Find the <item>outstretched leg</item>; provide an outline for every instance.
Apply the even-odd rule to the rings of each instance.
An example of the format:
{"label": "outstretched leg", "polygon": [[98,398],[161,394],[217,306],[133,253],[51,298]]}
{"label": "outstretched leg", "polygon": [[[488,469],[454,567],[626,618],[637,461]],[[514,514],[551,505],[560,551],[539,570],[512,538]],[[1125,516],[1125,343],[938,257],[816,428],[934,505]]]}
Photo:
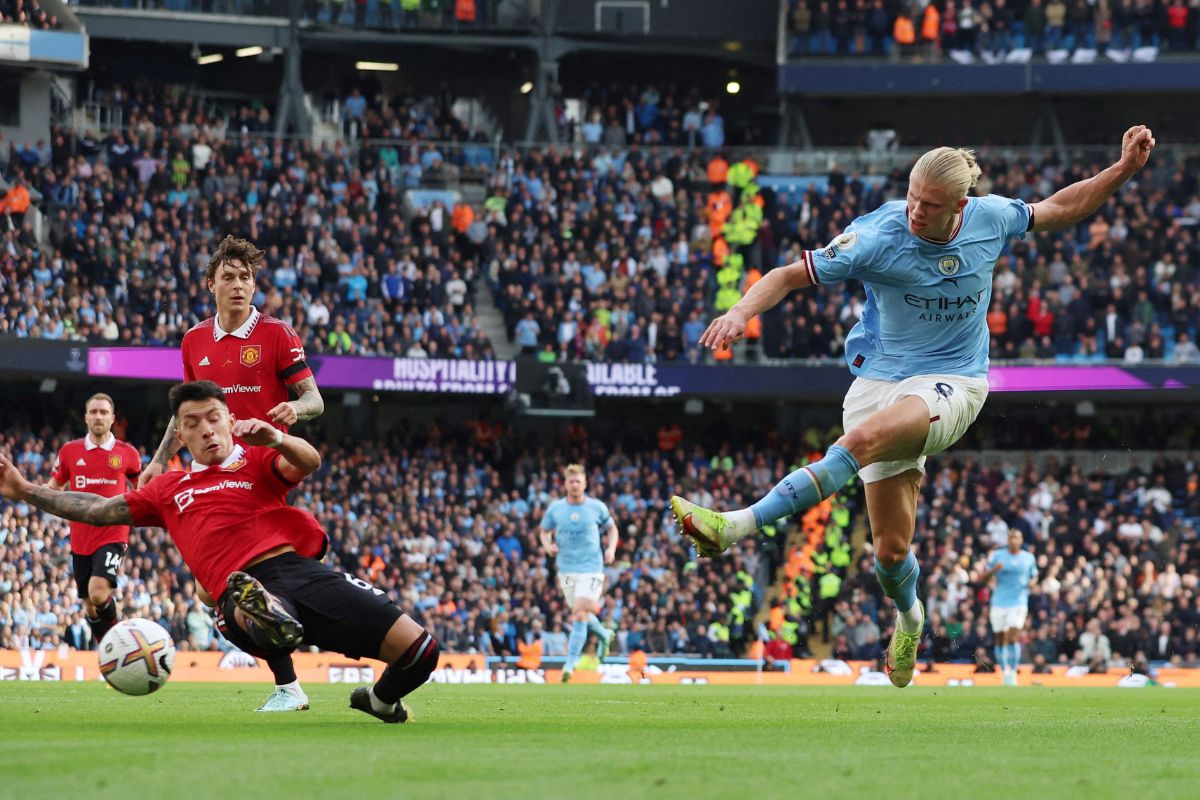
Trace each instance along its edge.
{"label": "outstretched leg", "polygon": [[878,462],[916,459],[922,454],[930,431],[929,407],[920,396],[905,396],[895,403],[874,413],[835,443],[820,461],[800,468],[783,479],[761,500],[749,507],[730,512],[716,512],[696,505],[680,497],[672,497],[672,507],[682,533],[694,542],[700,555],[711,558],[765,525],[783,517],[802,512],[835,493],[860,469]]}

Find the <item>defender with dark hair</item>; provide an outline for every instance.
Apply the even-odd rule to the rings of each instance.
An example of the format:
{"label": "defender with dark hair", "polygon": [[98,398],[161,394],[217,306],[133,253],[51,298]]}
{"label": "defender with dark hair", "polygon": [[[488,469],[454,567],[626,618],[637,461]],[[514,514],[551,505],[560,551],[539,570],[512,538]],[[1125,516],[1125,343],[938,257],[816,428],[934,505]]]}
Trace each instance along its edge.
{"label": "defender with dark hair", "polygon": [[56,491],[26,481],[7,456],[0,458],[0,496],[28,503],[52,514],[93,525],[131,525],[165,527],[200,586],[215,599],[224,616],[223,632],[236,646],[277,656],[286,655],[302,643],[360,658],[377,658],[390,664],[373,687],[355,689],[350,698],[351,706],[387,722],[406,722],[410,714],[401,700],[424,683],[438,663],[439,644],[423,627],[388,600],[384,592],[349,574],[332,571],[317,560],[326,547],[326,534],[312,514],[287,504],[286,494],[320,465],[320,455],[310,444],[259,419],[233,420],[218,384],[204,381],[175,386],[169,395],[176,421],[175,437],[194,455],[191,471],[166,473],[139,490],[107,498],[85,493]]}
{"label": "defender with dark hair", "polygon": [[[211,380],[223,390],[228,407],[236,419],[265,419],[284,432],[297,421],[313,419],[323,412],[324,404],[315,379],[306,362],[304,345],[294,329],[285,322],[260,313],[252,304],[257,273],[264,265],[264,252],[247,240],[227,236],[212,255],[205,274],[207,287],[216,299],[217,315],[198,324],[184,336],[181,351],[185,381]],[[276,688],[258,711],[306,710],[310,705],[306,694],[300,686],[290,657],[267,660],[275,678]],[[172,420],[150,465],[146,467],[137,483],[140,489],[162,472],[178,448]],[[299,397],[289,402],[289,386]]]}

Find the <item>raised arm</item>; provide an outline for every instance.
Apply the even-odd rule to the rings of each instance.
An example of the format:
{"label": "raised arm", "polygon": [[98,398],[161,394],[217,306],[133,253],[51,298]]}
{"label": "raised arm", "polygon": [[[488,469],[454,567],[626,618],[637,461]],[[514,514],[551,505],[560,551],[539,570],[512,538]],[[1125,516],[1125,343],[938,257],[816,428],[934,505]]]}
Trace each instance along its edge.
{"label": "raised arm", "polygon": [[151,480],[165,471],[169,461],[181,447],[181,443],[175,435],[175,419],[172,415],[159,446],[150,462],[138,477],[137,488],[142,488]]}
{"label": "raised arm", "polygon": [[121,525],[132,525],[132,520],[129,508],[123,496],[108,498],[89,493],[56,490],[49,487],[34,484],[25,479],[8,458],[0,456],[0,495],[12,500],[22,501],[62,518],[98,526]]}
{"label": "raised arm", "polygon": [[1142,124],[1126,130],[1122,140],[1122,150],[1120,160],[1094,176],[1065,187],[1046,199],[1032,205],[1034,231],[1056,231],[1066,229],[1089,217],[1121,186],[1146,164],[1149,155],[1155,145],[1155,140],[1150,129]]}
{"label": "raised arm", "polygon": [[268,415],[273,423],[291,426],[298,421],[304,421],[316,418],[324,412],[324,403],[314,377],[307,377],[294,384],[292,388],[298,395],[296,400],[282,403],[271,409]]}
{"label": "raised arm", "polygon": [[296,483],[309,475],[320,466],[321,460],[319,452],[308,442],[298,437],[286,434],[264,421],[255,419],[235,421],[233,428],[233,435],[250,445],[271,447],[279,452],[281,457],[276,463],[280,474],[289,481]]}
{"label": "raised arm", "polygon": [[811,286],[810,268],[805,255],[795,263],[772,270],[759,280],[754,285],[729,311],[712,321],[699,340],[700,345],[715,350],[723,349],[742,338],[747,324],[755,316],[775,306],[793,291]]}

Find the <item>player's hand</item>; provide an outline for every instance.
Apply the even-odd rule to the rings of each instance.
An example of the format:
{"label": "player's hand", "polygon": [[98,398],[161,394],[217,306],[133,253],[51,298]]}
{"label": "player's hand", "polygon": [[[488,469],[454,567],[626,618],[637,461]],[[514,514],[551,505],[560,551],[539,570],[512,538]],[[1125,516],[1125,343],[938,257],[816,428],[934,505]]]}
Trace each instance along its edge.
{"label": "player's hand", "polygon": [[604,552],[604,563],[607,565],[611,565],[615,560],[616,552],[616,548],[606,548]]}
{"label": "player's hand", "polygon": [[543,542],[543,547],[549,556],[553,556],[557,555],[558,551],[557,545],[553,542]]}
{"label": "player's hand", "polygon": [[271,409],[268,413],[268,418],[277,425],[293,426],[298,420],[298,415],[291,402],[283,402]]}
{"label": "player's hand", "polygon": [[162,464],[156,461],[153,461],[146,466],[139,476],[136,489],[141,489],[157,476],[163,473],[164,469]]}
{"label": "player's hand", "polygon": [[1131,173],[1141,169],[1146,163],[1150,154],[1156,143],[1151,130],[1146,125],[1136,125],[1127,130],[1123,136],[1122,145],[1121,164]]}
{"label": "player's hand", "polygon": [[701,347],[707,347],[715,351],[727,348],[744,336],[747,320],[743,319],[740,313],[736,313],[732,310],[713,320],[700,338],[699,343]]}
{"label": "player's hand", "polygon": [[280,431],[269,423],[256,419],[236,420],[231,428],[233,436],[253,446],[267,446],[276,443]]}
{"label": "player's hand", "polygon": [[0,496],[13,500],[21,500],[24,495],[24,488],[27,482],[12,462],[7,454],[0,454]]}

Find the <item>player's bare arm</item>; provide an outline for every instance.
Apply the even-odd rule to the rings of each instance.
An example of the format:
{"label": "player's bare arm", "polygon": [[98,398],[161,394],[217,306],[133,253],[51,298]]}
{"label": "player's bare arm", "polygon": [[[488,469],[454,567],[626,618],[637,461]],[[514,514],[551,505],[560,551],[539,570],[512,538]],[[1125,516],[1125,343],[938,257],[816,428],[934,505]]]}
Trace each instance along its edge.
{"label": "player's bare arm", "polygon": [[539,537],[544,550],[550,555],[556,555],[558,551],[557,546],[554,540],[554,531],[543,529],[539,529]]}
{"label": "player's bare arm", "polygon": [[108,498],[89,493],[56,490],[29,482],[6,457],[0,457],[0,495],[12,500],[22,501],[62,518],[98,526],[131,525],[132,520],[128,506],[123,496]]}
{"label": "player's bare arm", "polygon": [[298,421],[304,421],[316,418],[324,412],[324,403],[316,382],[315,378],[309,376],[293,385],[293,389],[298,395],[296,400],[279,404],[270,410],[269,414],[273,423],[291,426]]}
{"label": "player's bare arm", "polygon": [[297,482],[308,476],[320,466],[321,460],[319,452],[304,439],[286,434],[265,421],[254,419],[235,421],[232,428],[233,435],[250,445],[271,447],[279,452],[282,457],[277,461],[277,467],[284,478],[292,482]]}
{"label": "player's bare arm", "polygon": [[604,553],[604,564],[611,564],[615,559],[616,551],[619,541],[619,532],[615,520],[611,520],[607,532],[607,541]]}
{"label": "player's bare arm", "polygon": [[1126,130],[1122,140],[1122,151],[1119,161],[1092,177],[1067,186],[1046,199],[1032,205],[1034,223],[1032,231],[1058,231],[1073,226],[1091,215],[1122,185],[1144,166],[1156,143],[1151,130],[1147,126],[1139,125]]}
{"label": "player's bare arm", "polygon": [[792,264],[772,270],[756,283],[729,311],[713,320],[699,340],[700,345],[715,350],[723,349],[742,338],[747,324],[755,316],[775,306],[793,291],[812,285],[804,258]]}
{"label": "player's bare arm", "polygon": [[154,478],[166,471],[167,464],[183,445],[175,435],[176,421],[172,415],[160,444],[150,462],[138,477],[137,488],[142,488]]}

